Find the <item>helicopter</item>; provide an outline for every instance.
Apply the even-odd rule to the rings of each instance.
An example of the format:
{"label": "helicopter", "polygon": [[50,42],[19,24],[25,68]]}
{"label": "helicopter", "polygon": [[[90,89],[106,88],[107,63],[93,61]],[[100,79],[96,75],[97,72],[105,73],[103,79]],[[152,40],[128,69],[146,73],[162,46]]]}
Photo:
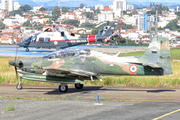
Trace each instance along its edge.
{"label": "helicopter", "polygon": [[99,30],[98,34],[96,35],[80,35],[73,33],[69,32],[62,28],[60,28],[53,26],[53,28],[48,28],[43,31],[43,32],[35,34],[27,39],[21,42],[17,43],[18,46],[26,48],[26,52],[30,51],[29,50],[29,47],[42,48],[49,48],[47,49],[55,48],[56,50],[63,49],[69,47],[75,46],[83,44],[91,43],[99,41],[104,42],[110,42],[115,38],[113,37],[117,37],[116,33],[118,33],[118,30],[115,30],[116,25],[118,25],[118,21],[114,21],[110,26],[109,23],[104,28],[104,29]]}

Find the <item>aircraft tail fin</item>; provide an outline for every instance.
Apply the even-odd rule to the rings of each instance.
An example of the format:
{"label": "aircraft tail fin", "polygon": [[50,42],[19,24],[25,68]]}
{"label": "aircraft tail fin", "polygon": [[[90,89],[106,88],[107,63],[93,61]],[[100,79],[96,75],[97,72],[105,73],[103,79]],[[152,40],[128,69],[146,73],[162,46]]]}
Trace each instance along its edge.
{"label": "aircraft tail fin", "polygon": [[162,68],[163,70],[163,75],[165,75],[172,74],[172,70],[171,57],[170,51],[169,42],[168,38],[167,38],[160,36],[155,36],[152,41],[147,50],[144,54],[140,59],[146,64],[146,62],[148,66],[148,63],[151,63],[151,66],[157,66]]}
{"label": "aircraft tail fin", "polygon": [[[109,28],[106,28],[108,30],[105,32],[104,36],[107,36],[107,38],[105,40],[106,43],[108,40],[110,40],[110,39],[113,40],[113,38],[114,36],[118,36],[117,33],[119,33],[119,30],[115,30],[116,26],[118,25],[118,22],[117,22],[116,21],[112,23],[112,25],[111,26],[109,26]],[[108,26],[107,27],[108,27]]]}
{"label": "aircraft tail fin", "polygon": [[[113,22],[111,26],[110,25],[108,29],[108,25],[107,28],[105,29],[107,29],[106,33],[103,35],[109,36],[113,34],[114,34],[115,30],[115,28],[118,24],[118,22],[114,21],[116,22]],[[119,32],[119,31],[118,30],[118,32]]]}

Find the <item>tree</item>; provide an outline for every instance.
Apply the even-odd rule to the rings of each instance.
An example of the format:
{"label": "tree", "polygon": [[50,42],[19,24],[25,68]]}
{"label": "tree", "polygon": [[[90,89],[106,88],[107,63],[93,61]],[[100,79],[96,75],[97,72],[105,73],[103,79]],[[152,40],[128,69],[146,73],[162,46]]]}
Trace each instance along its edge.
{"label": "tree", "polygon": [[176,12],[176,15],[180,16],[180,12]]}
{"label": "tree", "polygon": [[92,36],[93,35],[99,34],[98,33],[99,30],[97,29],[93,29],[91,32]]}
{"label": "tree", "polygon": [[169,11],[169,10],[168,6],[163,6],[159,8],[158,9],[158,13],[161,14],[162,14],[162,11]]}
{"label": "tree", "polygon": [[32,7],[26,4],[26,5],[20,7],[19,10],[23,11],[24,12],[29,12],[32,8]]}
{"label": "tree", "polygon": [[[131,25],[128,25],[123,22],[122,23],[122,29],[132,29],[135,28]],[[119,25],[118,26],[119,28]]]}
{"label": "tree", "polygon": [[24,23],[23,22],[23,27],[32,27],[32,25],[29,20],[27,21]]}
{"label": "tree", "polygon": [[80,25],[82,26],[80,27],[88,29],[92,29],[96,26],[98,26],[96,24],[84,23]]}
{"label": "tree", "polygon": [[82,13],[86,15],[85,16],[91,20],[95,19],[94,18],[94,15],[90,12],[86,12]]}
{"label": "tree", "polygon": [[62,23],[63,24],[71,24],[77,27],[78,25],[79,27],[80,22],[77,20],[67,20]]}
{"label": "tree", "polygon": [[96,11],[95,9],[94,12],[96,15],[100,13],[101,13],[99,7]]}
{"label": "tree", "polygon": [[147,12],[148,16],[156,14],[156,12],[154,11],[149,11]]}
{"label": "tree", "polygon": [[70,11],[65,7],[63,7],[62,10],[63,13],[66,13]]}
{"label": "tree", "polygon": [[45,22],[47,23],[45,24],[50,24],[54,23],[50,20]]}
{"label": "tree", "polygon": [[126,14],[128,13],[125,11],[123,11],[123,15]]}
{"label": "tree", "polygon": [[55,21],[59,18],[60,14],[60,8],[57,6],[55,6],[52,12],[52,20]]}
{"label": "tree", "polygon": [[81,3],[80,6],[80,8],[82,8],[86,5],[85,4]]}
{"label": "tree", "polygon": [[22,11],[18,10],[13,10],[15,11],[11,11],[9,14],[9,16],[15,16],[17,14],[22,15],[23,14]]}
{"label": "tree", "polygon": [[4,25],[1,21],[0,24],[0,29],[4,29],[5,27],[5,23]]}
{"label": "tree", "polygon": [[[163,6],[158,8],[158,13],[161,14],[162,14],[163,11],[169,11],[169,8],[167,6]],[[154,10],[150,11],[148,11],[147,14],[149,15],[156,14],[156,11]]]}
{"label": "tree", "polygon": [[41,7],[39,11],[46,11],[48,10],[44,7]]}
{"label": "tree", "polygon": [[174,20],[168,23],[164,28],[164,29],[177,30],[177,32],[180,28],[177,24],[178,23],[178,19],[174,19]]}

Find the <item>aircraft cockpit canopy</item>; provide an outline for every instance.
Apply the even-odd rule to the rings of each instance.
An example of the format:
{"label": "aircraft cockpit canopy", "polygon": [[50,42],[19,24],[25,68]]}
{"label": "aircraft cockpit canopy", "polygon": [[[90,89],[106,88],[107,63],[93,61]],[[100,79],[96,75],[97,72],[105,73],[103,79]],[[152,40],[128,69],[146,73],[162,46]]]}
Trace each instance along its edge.
{"label": "aircraft cockpit canopy", "polygon": [[46,58],[51,59],[60,58],[69,57],[76,56],[89,55],[91,51],[90,49],[74,49],[70,48],[72,49],[65,49],[54,52],[51,53],[43,57]]}

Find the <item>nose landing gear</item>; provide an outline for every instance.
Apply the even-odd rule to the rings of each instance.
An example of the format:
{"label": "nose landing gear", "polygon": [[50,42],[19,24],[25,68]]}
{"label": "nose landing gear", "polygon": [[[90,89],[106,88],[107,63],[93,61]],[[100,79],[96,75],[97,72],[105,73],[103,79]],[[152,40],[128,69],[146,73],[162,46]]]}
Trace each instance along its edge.
{"label": "nose landing gear", "polygon": [[26,48],[26,52],[29,52],[29,50],[30,49]]}

